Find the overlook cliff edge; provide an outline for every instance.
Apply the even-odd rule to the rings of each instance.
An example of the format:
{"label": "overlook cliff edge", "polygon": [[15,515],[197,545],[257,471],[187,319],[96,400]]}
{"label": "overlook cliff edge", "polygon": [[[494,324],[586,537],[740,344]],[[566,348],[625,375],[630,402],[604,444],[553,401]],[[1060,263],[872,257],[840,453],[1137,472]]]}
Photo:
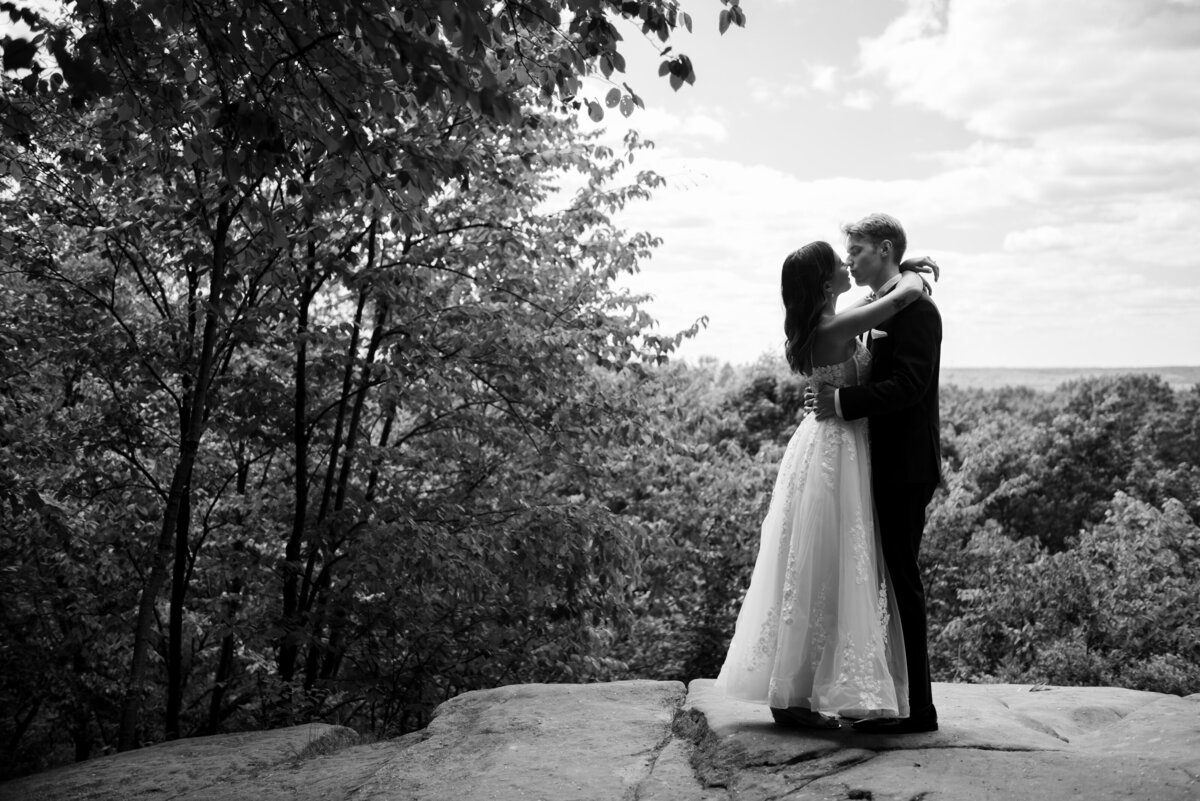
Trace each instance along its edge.
{"label": "overlook cliff edge", "polygon": [[937,732],[900,736],[861,735],[848,728],[826,731],[787,730],[773,725],[767,708],[728,699],[714,689],[712,679],[689,683],[633,681],[583,685],[516,685],[464,694],[441,705],[428,728],[393,740],[358,746],[350,730],[326,724],[180,740],[93,760],[0,784],[2,801],[217,800],[475,801],[672,801],[858,799],[918,801],[996,799],[1150,799],[1168,801],[1200,798],[1200,694],[1183,697],[1122,689],[1016,685],[934,684],[942,728]]}

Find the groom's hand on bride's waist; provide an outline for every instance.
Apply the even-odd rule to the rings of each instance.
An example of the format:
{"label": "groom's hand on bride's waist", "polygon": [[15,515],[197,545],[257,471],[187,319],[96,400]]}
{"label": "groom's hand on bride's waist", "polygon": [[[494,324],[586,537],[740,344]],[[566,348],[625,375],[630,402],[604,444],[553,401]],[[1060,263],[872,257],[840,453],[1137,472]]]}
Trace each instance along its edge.
{"label": "groom's hand on bride's waist", "polygon": [[832,385],[822,384],[815,392],[810,388],[806,390],[805,403],[806,410],[813,412],[818,420],[823,420],[838,417],[835,402],[835,389]]}

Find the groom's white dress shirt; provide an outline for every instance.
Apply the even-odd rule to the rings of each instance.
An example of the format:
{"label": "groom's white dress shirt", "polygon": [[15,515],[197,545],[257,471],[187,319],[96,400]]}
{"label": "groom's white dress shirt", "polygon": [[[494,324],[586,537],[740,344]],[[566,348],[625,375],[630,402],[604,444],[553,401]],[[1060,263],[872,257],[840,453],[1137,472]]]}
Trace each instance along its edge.
{"label": "groom's white dress shirt", "polygon": [[[876,301],[892,291],[899,282],[903,273],[898,273],[882,285],[875,293],[875,299]],[[844,419],[840,401],[840,389],[835,389],[834,396],[834,402],[835,412],[838,417]]]}

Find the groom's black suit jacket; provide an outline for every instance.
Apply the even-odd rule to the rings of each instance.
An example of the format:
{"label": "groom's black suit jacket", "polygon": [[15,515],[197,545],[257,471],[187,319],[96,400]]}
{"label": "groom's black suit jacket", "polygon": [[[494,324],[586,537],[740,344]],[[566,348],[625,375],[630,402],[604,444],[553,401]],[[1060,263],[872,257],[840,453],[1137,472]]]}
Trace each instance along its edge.
{"label": "groom's black suit jacket", "polygon": [[917,300],[880,325],[879,330],[886,332],[886,337],[872,337],[870,344],[872,359],[870,382],[863,385],[843,388],[838,392],[842,413],[847,420],[868,417],[873,482],[937,484],[941,478],[940,421],[938,401],[942,323],[936,305],[924,294]]}

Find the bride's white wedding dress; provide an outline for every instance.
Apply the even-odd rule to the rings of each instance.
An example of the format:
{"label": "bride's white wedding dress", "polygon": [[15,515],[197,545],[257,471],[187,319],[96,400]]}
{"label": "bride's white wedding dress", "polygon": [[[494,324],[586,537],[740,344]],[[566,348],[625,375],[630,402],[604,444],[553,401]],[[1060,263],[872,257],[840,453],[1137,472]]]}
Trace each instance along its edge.
{"label": "bride's white wedding dress", "polygon": [[[733,697],[778,708],[797,707],[854,718],[903,717],[909,714],[905,655],[898,614],[881,553],[870,485],[870,468],[866,421],[823,420],[807,415],[793,435],[784,454],[762,531],[758,556],[717,686]],[[854,355],[840,364],[816,368],[811,379],[815,385],[851,386],[868,380],[871,354],[858,342]]]}

